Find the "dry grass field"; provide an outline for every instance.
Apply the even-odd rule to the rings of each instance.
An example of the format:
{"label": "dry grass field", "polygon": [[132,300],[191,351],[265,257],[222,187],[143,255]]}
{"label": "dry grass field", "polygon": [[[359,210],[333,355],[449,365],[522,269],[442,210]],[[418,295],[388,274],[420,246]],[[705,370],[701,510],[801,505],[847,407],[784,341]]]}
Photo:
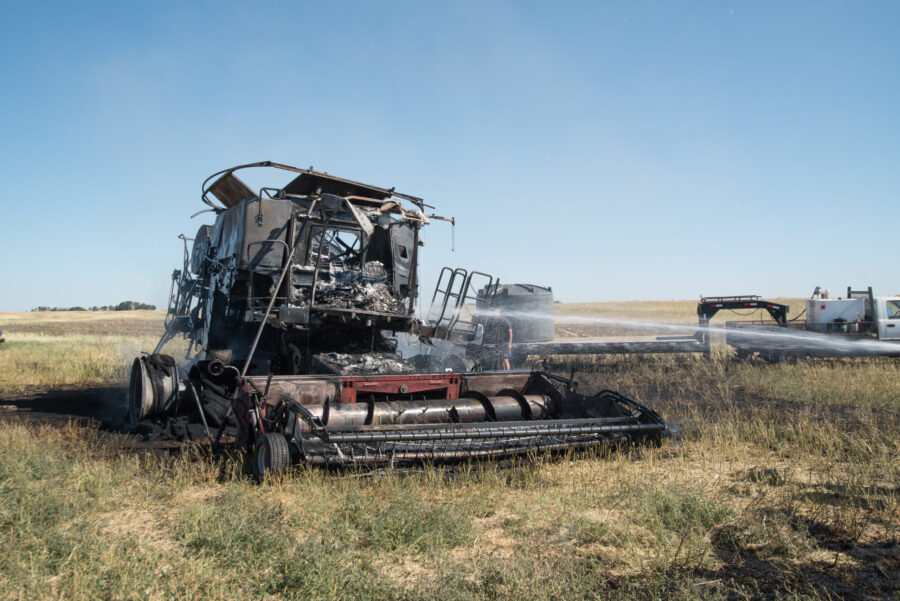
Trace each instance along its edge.
{"label": "dry grass field", "polygon": [[[0,599],[897,599],[900,576],[900,360],[815,360],[773,365],[691,355],[558,357],[549,366],[567,376],[573,368],[584,392],[611,387],[655,408],[680,428],[680,437],[657,448],[622,449],[444,468],[427,466],[411,472],[345,472],[298,467],[285,477],[258,485],[248,476],[239,453],[212,454],[201,444],[166,453],[134,449],[128,438],[84,421],[42,420],[39,400],[46,399],[56,412],[85,415],[76,405],[123,384],[134,352],[154,346],[163,314],[137,312],[129,314],[0,314],[0,325],[9,341],[0,352]],[[695,320],[695,301],[556,305],[564,335],[610,334],[608,322],[576,323],[570,316],[691,323]]]}
{"label": "dry grass field", "polygon": [[161,334],[165,312],[157,311],[100,312],[60,311],[56,312],[0,313],[0,328],[9,342],[0,349],[4,353],[0,359],[0,398],[10,394],[114,384],[121,384],[127,376],[131,359],[142,350],[151,350]]}

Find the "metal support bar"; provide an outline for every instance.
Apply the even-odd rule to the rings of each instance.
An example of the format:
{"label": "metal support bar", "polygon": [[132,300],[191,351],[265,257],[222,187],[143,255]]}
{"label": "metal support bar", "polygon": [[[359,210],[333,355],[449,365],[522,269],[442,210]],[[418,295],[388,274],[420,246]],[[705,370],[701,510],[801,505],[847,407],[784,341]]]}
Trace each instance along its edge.
{"label": "metal support bar", "polygon": [[213,438],[210,430],[208,425],[204,410],[200,401],[199,396],[193,383],[188,379],[186,379],[187,383],[191,390],[193,398],[194,398],[205,430],[207,434],[207,436],[211,443],[213,442]]}
{"label": "metal support bar", "polygon": [[246,375],[270,313],[273,307],[285,276],[287,272],[291,269],[293,250],[293,243],[290,247],[284,241],[278,240],[274,240],[270,242],[284,244],[287,250],[287,255],[284,267],[281,272],[273,294],[261,321],[255,336],[246,360],[240,375],[242,379]]}

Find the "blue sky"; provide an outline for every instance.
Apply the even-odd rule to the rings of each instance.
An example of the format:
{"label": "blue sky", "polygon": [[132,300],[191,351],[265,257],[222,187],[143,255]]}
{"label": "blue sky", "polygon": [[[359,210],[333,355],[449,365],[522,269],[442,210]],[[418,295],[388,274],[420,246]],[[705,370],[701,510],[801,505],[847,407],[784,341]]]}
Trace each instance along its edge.
{"label": "blue sky", "polygon": [[245,162],[272,160],[304,166],[422,196],[442,214],[457,216],[455,253],[449,225],[437,222],[427,229],[420,271],[424,297],[443,264],[496,273],[504,281],[551,285],[560,301],[694,298],[701,294],[808,295],[817,284],[836,292],[871,285],[881,294],[900,294],[897,242],[900,182],[900,2],[533,2],[49,3],[1,2],[0,7],[0,177],[3,181],[0,310],[27,310],[38,305],[102,305],[128,299],[164,305],[172,269],[180,263],[179,233],[193,234],[209,213],[195,219],[201,181],[214,171]]}

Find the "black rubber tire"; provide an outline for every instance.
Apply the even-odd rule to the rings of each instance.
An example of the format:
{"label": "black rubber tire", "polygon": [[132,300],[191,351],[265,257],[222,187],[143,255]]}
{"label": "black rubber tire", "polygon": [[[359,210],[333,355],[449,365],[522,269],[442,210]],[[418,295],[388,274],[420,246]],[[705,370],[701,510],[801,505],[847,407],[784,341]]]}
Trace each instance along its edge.
{"label": "black rubber tire", "polygon": [[262,481],[267,474],[274,475],[284,472],[290,464],[290,450],[285,436],[279,433],[270,432],[262,435],[257,441],[253,453],[252,469],[257,480]]}

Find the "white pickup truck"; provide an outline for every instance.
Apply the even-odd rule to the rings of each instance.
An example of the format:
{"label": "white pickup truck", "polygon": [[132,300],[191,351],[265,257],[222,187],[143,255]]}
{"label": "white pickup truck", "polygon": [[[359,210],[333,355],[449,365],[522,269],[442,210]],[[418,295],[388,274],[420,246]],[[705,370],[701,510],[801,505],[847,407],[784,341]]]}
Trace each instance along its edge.
{"label": "white pickup truck", "polygon": [[785,317],[772,323],[727,321],[726,343],[736,348],[739,357],[746,357],[757,351],[763,358],[775,361],[784,359],[810,356],[825,357],[880,356],[900,356],[900,296],[875,296],[870,287],[862,292],[848,288],[846,298],[829,298],[828,293],[817,293],[806,301],[806,320],[789,321]]}

